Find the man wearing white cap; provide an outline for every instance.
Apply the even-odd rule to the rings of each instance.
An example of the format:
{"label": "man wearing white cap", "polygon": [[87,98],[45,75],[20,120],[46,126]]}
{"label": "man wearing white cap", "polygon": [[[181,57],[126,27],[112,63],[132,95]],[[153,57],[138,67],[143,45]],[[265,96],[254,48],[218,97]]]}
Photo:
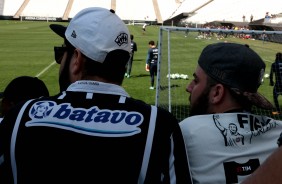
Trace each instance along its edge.
{"label": "man wearing white cap", "polygon": [[[4,176],[0,179],[0,183],[26,183],[30,184],[47,183],[121,183],[125,184],[142,183],[190,183],[189,173],[184,143],[178,122],[173,115],[164,110],[130,97],[121,86],[124,77],[126,64],[129,58],[130,47],[129,32],[126,26],[114,11],[96,7],[83,9],[72,19],[67,27],[51,24],[50,28],[64,39],[64,44],[60,47],[55,47],[55,59],[60,65],[60,73],[59,80],[61,92],[55,96],[47,98],[30,100],[5,117],[0,127],[0,144],[4,149],[4,163],[0,168]],[[41,112],[45,115],[35,116]]]}

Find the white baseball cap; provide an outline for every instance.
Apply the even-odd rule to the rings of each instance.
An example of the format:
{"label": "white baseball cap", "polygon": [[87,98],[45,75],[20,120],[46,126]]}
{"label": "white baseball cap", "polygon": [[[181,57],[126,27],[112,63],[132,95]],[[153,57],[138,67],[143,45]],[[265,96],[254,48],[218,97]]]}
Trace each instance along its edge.
{"label": "white baseball cap", "polygon": [[[104,8],[98,7],[89,7],[91,8],[86,8],[77,13],[70,22],[65,31],[64,36],[74,47],[79,49],[83,54],[89,58],[98,62],[103,63],[108,53],[114,50],[120,49],[129,52],[131,48],[129,39],[130,39],[129,31],[127,27],[123,21],[116,15],[114,10],[109,10]],[[62,26],[58,27],[53,25],[53,27],[50,26],[56,33],[62,36],[61,32],[57,30],[62,28]]]}

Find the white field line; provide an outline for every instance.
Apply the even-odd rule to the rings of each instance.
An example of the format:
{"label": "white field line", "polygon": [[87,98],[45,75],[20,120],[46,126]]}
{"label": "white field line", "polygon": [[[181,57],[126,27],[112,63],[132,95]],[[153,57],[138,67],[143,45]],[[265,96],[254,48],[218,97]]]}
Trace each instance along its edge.
{"label": "white field line", "polygon": [[45,68],[39,73],[35,76],[38,77],[39,77],[44,73],[52,66],[57,63],[54,61],[52,63]]}

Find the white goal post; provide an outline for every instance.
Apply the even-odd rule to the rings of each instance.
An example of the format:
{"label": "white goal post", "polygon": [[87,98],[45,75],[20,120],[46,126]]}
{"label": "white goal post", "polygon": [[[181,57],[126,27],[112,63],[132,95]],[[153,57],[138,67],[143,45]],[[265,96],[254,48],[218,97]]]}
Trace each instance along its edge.
{"label": "white goal post", "polygon": [[[247,30],[214,29],[198,28],[193,28],[161,26],[159,32],[158,46],[159,50],[158,65],[155,105],[166,109],[173,114],[180,121],[189,116],[189,94],[185,91],[186,87],[193,77],[193,73],[197,64],[197,61],[201,51],[208,44],[219,42],[231,42],[245,44],[257,52],[262,58],[266,64],[266,74],[263,83],[259,89],[260,93],[273,103],[273,86],[269,86],[269,78],[270,68],[275,59],[275,54],[278,52],[282,52],[282,31],[269,31]],[[262,109],[254,108],[253,111],[258,114],[263,114],[281,119],[282,117],[272,114],[272,111],[267,111]],[[282,107],[282,94],[281,96],[280,105]],[[248,76],[246,75],[246,81]]]}

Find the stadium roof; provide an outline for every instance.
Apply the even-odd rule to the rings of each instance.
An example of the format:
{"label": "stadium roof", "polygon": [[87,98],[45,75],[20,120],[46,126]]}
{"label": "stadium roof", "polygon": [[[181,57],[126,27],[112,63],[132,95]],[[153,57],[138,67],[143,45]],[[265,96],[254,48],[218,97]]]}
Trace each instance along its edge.
{"label": "stadium roof", "polygon": [[271,15],[282,13],[281,0],[269,0],[265,2],[260,2],[256,0],[140,0],[62,0],[8,0],[10,1],[0,0],[0,15],[5,16],[10,16],[17,18],[24,16],[47,17],[56,17],[65,20],[71,19],[77,12],[84,8],[92,6],[97,6],[115,10],[118,15],[124,20],[156,21],[162,23],[167,20],[172,20],[185,19],[186,22],[190,22],[202,24],[215,21],[232,21],[239,22],[244,20],[242,18],[245,14],[246,20],[244,21],[249,21],[252,14],[255,20],[264,18],[266,11]]}

